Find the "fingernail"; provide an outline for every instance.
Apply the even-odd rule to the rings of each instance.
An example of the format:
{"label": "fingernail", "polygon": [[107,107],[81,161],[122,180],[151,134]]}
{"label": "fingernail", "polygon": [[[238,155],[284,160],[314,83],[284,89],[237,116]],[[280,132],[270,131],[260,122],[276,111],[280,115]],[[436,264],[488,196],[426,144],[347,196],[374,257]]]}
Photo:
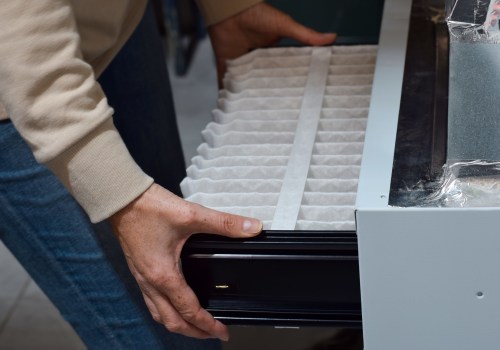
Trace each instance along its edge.
{"label": "fingernail", "polygon": [[221,336],[219,339],[222,341],[227,342],[229,341],[229,337],[227,334],[226,336]]}
{"label": "fingernail", "polygon": [[256,233],[261,231],[262,229],[262,222],[258,220],[250,219],[245,219],[242,227],[243,233]]}

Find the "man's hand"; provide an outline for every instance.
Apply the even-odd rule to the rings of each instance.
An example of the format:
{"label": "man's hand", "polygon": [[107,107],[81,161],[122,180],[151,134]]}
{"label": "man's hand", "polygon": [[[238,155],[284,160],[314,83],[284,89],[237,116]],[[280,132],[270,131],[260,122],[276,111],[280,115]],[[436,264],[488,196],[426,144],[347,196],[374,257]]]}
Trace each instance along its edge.
{"label": "man's hand", "polygon": [[265,3],[259,3],[238,14],[235,15],[219,23],[210,26],[208,29],[216,59],[219,86],[221,86],[222,79],[226,70],[226,61],[240,56],[253,49],[272,45],[284,37],[291,38],[308,45],[318,46],[332,43],[336,38],[336,34],[332,33],[319,33],[300,24],[295,21],[288,15]]}
{"label": "man's hand", "polygon": [[215,319],[201,307],[197,298],[184,279],[180,263],[180,253],[185,242],[194,233],[212,233],[237,238],[256,236],[262,229],[262,223],[257,220],[218,212],[184,200],[155,184],[137,199],[119,212],[110,218],[111,223],[125,254],[129,266],[141,289],[147,305],[154,319],[163,324],[171,331],[198,338],[219,338],[226,341],[229,336],[227,327]]}

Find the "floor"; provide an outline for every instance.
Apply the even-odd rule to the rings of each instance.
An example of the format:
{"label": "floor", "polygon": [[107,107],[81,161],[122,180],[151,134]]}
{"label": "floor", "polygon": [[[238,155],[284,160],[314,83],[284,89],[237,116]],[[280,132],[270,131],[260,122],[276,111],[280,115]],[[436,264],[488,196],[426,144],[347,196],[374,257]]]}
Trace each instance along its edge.
{"label": "floor", "polygon": [[[6,248],[0,242],[0,350],[39,350],[43,349],[60,350],[70,350],[85,349],[85,347],[73,330],[62,318],[55,308]],[[209,42],[205,40],[199,47],[192,67],[187,77],[179,78],[172,76],[172,81],[182,141],[187,165],[196,152],[196,148],[201,142],[200,132],[211,119],[210,110],[215,107],[217,95],[214,65]],[[232,337],[229,343],[224,344],[224,350],[277,350],[281,349],[294,350],[306,350],[314,343],[331,335],[334,331],[330,329],[275,329],[271,327],[232,327],[231,332]]]}

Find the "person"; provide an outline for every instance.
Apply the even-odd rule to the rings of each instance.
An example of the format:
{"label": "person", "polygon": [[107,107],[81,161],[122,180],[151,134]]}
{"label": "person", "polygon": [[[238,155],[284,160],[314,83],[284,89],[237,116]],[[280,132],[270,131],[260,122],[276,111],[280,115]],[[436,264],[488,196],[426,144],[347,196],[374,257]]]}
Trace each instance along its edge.
{"label": "person", "polygon": [[[147,0],[17,0],[4,3],[0,8],[0,216],[0,237],[73,327],[87,346],[94,349],[217,349],[221,344],[212,338],[228,340],[228,329],[201,307],[194,293],[184,281],[179,260],[183,244],[192,234],[202,232],[234,237],[250,237],[260,233],[262,225],[259,220],[219,212],[186,201],[178,196],[178,184],[184,173],[184,169],[161,44]],[[226,60],[240,55],[254,48],[269,45],[285,35],[311,45],[325,45],[335,40],[335,34],[320,34],[297,23],[284,13],[258,0],[200,0],[202,12],[207,20],[220,78],[224,72]]]}

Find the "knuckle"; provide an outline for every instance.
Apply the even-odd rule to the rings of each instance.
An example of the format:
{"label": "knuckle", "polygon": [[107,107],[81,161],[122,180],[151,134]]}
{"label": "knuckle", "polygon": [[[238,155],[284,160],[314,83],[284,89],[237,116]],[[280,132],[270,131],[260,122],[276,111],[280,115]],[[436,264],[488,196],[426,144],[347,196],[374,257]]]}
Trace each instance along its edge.
{"label": "knuckle", "polygon": [[187,207],[182,210],[179,216],[179,221],[180,225],[185,226],[189,226],[196,222],[198,217],[197,210],[197,206],[193,205],[188,205]]}
{"label": "knuckle", "polygon": [[188,322],[191,323],[196,319],[195,313],[191,311],[186,311],[181,313],[182,318]]}
{"label": "knuckle", "polygon": [[221,223],[221,227],[222,227],[224,231],[229,233],[234,231],[235,227],[236,227],[237,221],[233,216],[226,215],[222,215],[220,219]]}
{"label": "knuckle", "polygon": [[194,308],[190,308],[185,310],[179,310],[179,312],[184,320],[185,320],[190,323],[193,323],[197,321],[198,319],[198,315],[200,314],[201,308],[199,305],[198,306]]}
{"label": "knuckle", "polygon": [[159,272],[154,271],[149,275],[148,279],[150,284],[156,288],[168,286],[174,286],[179,284],[179,276],[178,276],[174,274],[166,274],[165,271],[157,271]]}
{"label": "knuckle", "polygon": [[181,279],[180,276],[174,275],[170,275],[168,276],[164,276],[158,280],[159,285],[169,290],[173,290],[177,288],[181,283]]}
{"label": "knuckle", "polygon": [[162,273],[161,273],[155,269],[150,270],[152,271],[148,271],[146,276],[145,277],[146,281],[147,279],[147,283],[151,284],[153,286],[157,286],[162,280],[164,278]]}

